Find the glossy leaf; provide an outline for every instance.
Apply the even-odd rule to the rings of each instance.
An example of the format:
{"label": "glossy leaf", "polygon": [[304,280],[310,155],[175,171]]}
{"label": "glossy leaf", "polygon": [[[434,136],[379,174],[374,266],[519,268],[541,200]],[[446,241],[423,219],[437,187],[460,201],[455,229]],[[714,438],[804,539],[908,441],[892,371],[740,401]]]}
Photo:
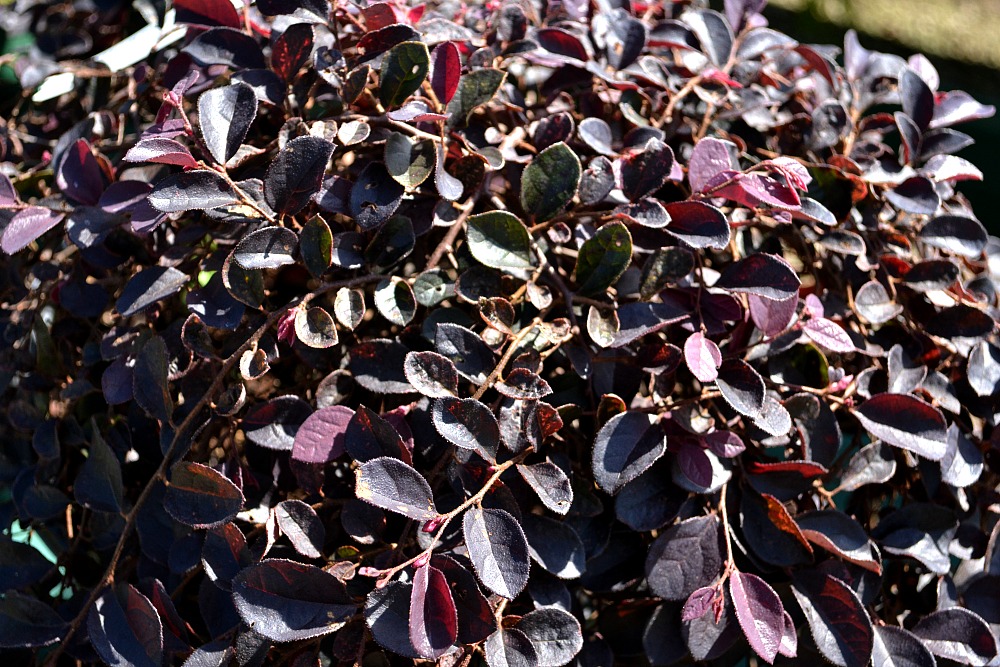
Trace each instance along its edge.
{"label": "glossy leaf", "polygon": [[243,493],[229,480],[216,470],[197,463],[182,461],[171,467],[164,503],[165,510],[179,522],[198,528],[208,528],[220,525],[234,518],[244,504]]}
{"label": "glossy leaf", "polygon": [[575,152],[562,142],[558,142],[541,151],[523,171],[521,179],[521,205],[525,212],[538,222],[550,219],[563,210],[573,200],[581,179],[581,163]]}
{"label": "glossy leaf", "polygon": [[203,139],[207,148],[218,163],[224,164],[236,154],[244,140],[257,112],[257,99],[252,88],[245,83],[235,83],[228,86],[208,90],[198,98],[198,117]]}
{"label": "glossy leaf", "polygon": [[203,210],[236,204],[241,200],[231,185],[217,172],[211,170],[197,169],[168,176],[155,184],[148,197],[149,204],[157,210],[166,213],[182,212],[190,210]]}
{"label": "glossy leaf", "polygon": [[355,491],[358,498],[378,507],[392,511],[417,520],[429,520],[438,516],[430,486],[421,474],[413,468],[400,460],[389,457],[379,457],[363,463],[356,471],[356,486]]}
{"label": "glossy leaf", "polygon": [[281,559],[268,559],[239,571],[232,583],[232,593],[236,608],[244,622],[253,627],[255,632],[273,641],[288,642],[322,636],[339,630],[356,613],[356,606],[347,593],[343,583],[332,575],[317,567]]}
{"label": "glossy leaf", "polygon": [[515,216],[502,210],[470,216],[467,225],[467,238],[470,251],[477,260],[488,267],[499,269],[530,269],[535,265],[531,249],[531,241],[526,226]]}
{"label": "glossy leaf", "polygon": [[443,397],[435,400],[431,412],[434,426],[440,435],[453,444],[464,449],[473,449],[479,452],[488,460],[495,460],[500,439],[500,429],[495,416],[483,403],[473,398],[460,399],[451,397]]}
{"label": "glossy leaf", "polygon": [[458,636],[458,621],[455,603],[444,575],[441,571],[430,565],[425,565],[415,570],[411,595],[409,625],[410,640],[419,654],[427,659],[436,659],[447,653]]}
{"label": "glossy leaf", "polygon": [[863,426],[872,436],[880,439],[889,444],[911,451],[933,461],[941,460],[947,449],[946,421],[938,409],[910,395],[884,393],[871,397],[853,412]]}
{"label": "glossy leaf", "polygon": [[516,519],[504,510],[472,507],[465,512],[463,519],[463,533],[469,553],[480,581],[493,592],[508,599],[513,599],[523,590],[528,580],[530,565],[527,541],[521,528]]}
{"label": "glossy leaf", "polygon": [[720,287],[731,291],[743,293],[774,300],[783,300],[797,295],[801,282],[793,269],[783,258],[765,253],[756,253],[729,266],[722,274],[716,283],[716,287]]}
{"label": "glossy leaf", "polygon": [[401,104],[420,87],[427,76],[430,66],[430,54],[426,46],[420,42],[403,42],[391,48],[382,60],[379,85],[379,99],[385,107],[393,107]]}
{"label": "glossy leaf", "polygon": [[805,571],[794,576],[792,590],[810,627],[815,643],[824,657],[832,663],[841,667],[866,667],[870,663],[873,647],[874,631],[863,605],[854,592],[842,581],[832,576]]}

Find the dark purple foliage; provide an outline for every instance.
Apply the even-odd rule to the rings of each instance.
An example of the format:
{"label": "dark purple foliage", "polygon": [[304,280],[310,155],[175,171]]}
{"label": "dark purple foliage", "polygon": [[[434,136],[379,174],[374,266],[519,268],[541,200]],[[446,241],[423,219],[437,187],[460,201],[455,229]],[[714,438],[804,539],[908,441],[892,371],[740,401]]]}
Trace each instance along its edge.
{"label": "dark purple foliage", "polygon": [[240,665],[438,664],[508,666],[775,663],[865,665],[993,664],[997,657],[1000,538],[996,509],[1000,400],[1000,249],[960,189],[983,173],[957,153],[972,141],[960,125],[994,114],[962,91],[942,91],[931,63],[869,51],[849,32],[843,50],[805,45],[766,26],[764,0],[705,2],[465,3],[173,0],[180,31],[127,71],[104,72],[49,101],[31,91],[50,70],[76,68],[153,16],[162,3],[74,3],[64,24],[27,2],[33,30],[85,23],[86,44],[60,34],[60,65],[34,54],[12,68],[26,88],[0,139],[0,249],[8,256],[0,280],[0,435],[0,646],[19,664]]}

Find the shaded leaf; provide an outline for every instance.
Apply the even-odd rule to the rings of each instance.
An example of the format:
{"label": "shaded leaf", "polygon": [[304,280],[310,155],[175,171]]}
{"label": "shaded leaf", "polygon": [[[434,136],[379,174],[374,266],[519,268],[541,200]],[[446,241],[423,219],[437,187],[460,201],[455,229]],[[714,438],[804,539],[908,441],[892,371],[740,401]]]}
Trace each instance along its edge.
{"label": "shaded leaf", "polygon": [[583,645],[583,638],[580,624],[575,617],[565,611],[555,608],[546,608],[533,611],[523,616],[516,627],[530,639],[535,649],[538,667],[559,667],[568,663],[578,654]]}
{"label": "shaded leaf", "polygon": [[629,266],[633,252],[631,235],[625,225],[619,221],[602,226],[594,235],[583,244],[578,254],[575,273],[580,295],[591,295],[603,292],[616,281]]}
{"label": "shaded leaf", "polygon": [[742,414],[752,417],[759,415],[764,406],[765,395],[765,387],[763,379],[757,371],[743,360],[737,359],[727,359],[720,366],[716,383],[723,397],[729,405]]}
{"label": "shaded leaf", "polygon": [[107,512],[119,512],[122,508],[123,494],[122,465],[112,450],[96,430],[88,449],[88,456],[76,478],[73,485],[74,496],[81,505],[95,510]]}
{"label": "shaded leaf", "polygon": [[243,506],[244,498],[239,488],[219,472],[202,464],[182,461],[172,465],[164,500],[164,508],[177,521],[196,528],[208,528],[220,525],[233,519]]}
{"label": "shaded leaf", "polygon": [[197,169],[168,176],[156,183],[148,196],[148,202],[154,208],[165,213],[181,212],[189,210],[204,210],[240,203],[240,198],[225,178],[216,171],[203,169]]}
{"label": "shaded leaf", "polygon": [[290,140],[271,162],[264,181],[264,198],[268,205],[278,213],[293,215],[306,206],[314,195],[320,190],[325,171],[334,149],[333,143],[322,138],[310,136],[301,136]]}
{"label": "shaded leaf", "polygon": [[518,471],[524,479],[535,492],[546,507],[556,513],[565,515],[569,510],[572,504],[574,495],[571,483],[563,470],[550,461],[528,465],[520,464],[516,466]]}
{"label": "shaded leaf", "polygon": [[732,264],[723,271],[715,286],[736,292],[745,293],[773,300],[783,300],[797,295],[801,282],[793,269],[783,258],[767,253],[757,253]]}
{"label": "shaded leaf", "polygon": [[461,76],[454,96],[447,104],[446,110],[450,115],[448,125],[454,127],[466,123],[470,114],[478,107],[490,101],[501,87],[506,77],[506,72],[492,68],[478,68]]}
{"label": "shaded leaf", "polygon": [[458,630],[458,621],[455,603],[444,575],[441,571],[429,564],[417,568],[414,574],[410,605],[409,632],[411,642],[420,655],[429,659],[436,659],[447,653],[457,638]]}
{"label": "shaded leaf", "polygon": [[887,667],[936,667],[936,662],[933,656],[924,643],[910,632],[901,628],[890,626],[878,625],[874,627],[875,632],[872,656],[873,663]]}
{"label": "shaded leaf", "polygon": [[248,440],[261,447],[278,451],[289,451],[293,449],[296,435],[299,428],[313,412],[309,404],[297,397],[289,395],[276,397],[266,402],[252,407],[244,418],[242,426]]}
{"label": "shaded leaf", "polygon": [[129,279],[121,295],[116,302],[115,307],[123,317],[130,317],[156,302],[170,297],[179,292],[189,279],[187,275],[172,267],[152,266],[141,271]]}
{"label": "shaded leaf", "polygon": [[237,153],[257,113],[257,99],[253,89],[245,83],[234,83],[230,85],[211,89],[201,94],[198,100],[198,116],[204,142],[209,151],[218,163],[224,164]]}
{"label": "shaded leaf", "polygon": [[863,605],[854,591],[842,581],[829,575],[805,571],[794,574],[792,590],[798,603],[806,617],[816,644],[823,656],[832,663],[841,667],[867,667],[872,657],[874,630]]}
{"label": "shaded leaf", "polygon": [[477,450],[488,461],[495,461],[500,438],[500,431],[498,423],[492,411],[477,399],[471,398],[461,399],[450,397],[436,399],[432,407],[432,420],[437,431],[447,440],[458,447]]}
{"label": "shaded leaf", "polygon": [[330,227],[322,217],[317,215],[310,218],[304,225],[299,234],[298,245],[303,262],[308,271],[315,277],[320,277],[332,265],[333,255],[333,237]]}
{"label": "shaded leaf", "polygon": [[321,558],[326,533],[323,524],[313,508],[301,500],[288,499],[281,502],[275,507],[275,516],[278,526],[283,534],[287,536],[297,552],[308,558]]}
{"label": "shaded leaf", "polygon": [[356,613],[357,607],[348,595],[343,583],[333,575],[317,567],[281,559],[269,559],[242,569],[232,581],[232,593],[234,602],[241,618],[259,634],[273,641],[282,642],[296,641],[326,635],[339,629]]}
{"label": "shaded leaf", "polygon": [[365,619],[375,641],[381,646],[403,657],[414,658],[420,657],[410,640],[409,623],[412,583],[397,581],[390,581],[384,588],[375,588],[367,597],[364,609]]}
{"label": "shaded leaf", "polygon": [[9,648],[26,648],[46,646],[59,641],[65,634],[69,625],[53,608],[35,598],[13,591],[6,591],[0,602],[0,647]]}
{"label": "shaded leaf", "polygon": [[614,171],[617,184],[629,200],[633,202],[653,194],[668,181],[674,162],[674,156],[670,146],[655,138],[649,140],[643,148],[627,152],[614,162]]}
{"label": "shaded leaf", "polygon": [[483,646],[486,662],[489,667],[535,667],[538,663],[538,658],[531,640],[522,632],[515,628],[501,628],[492,634],[486,641]]}
{"label": "shaded leaf", "polygon": [[717,580],[721,572],[724,559],[720,523],[715,516],[704,516],[685,520],[663,531],[651,545],[645,563],[645,570],[651,591],[659,597],[670,600],[686,600],[696,589],[708,586]]}
{"label": "shaded leaf", "polygon": [[846,560],[878,574],[881,574],[881,566],[874,554],[873,546],[864,528],[856,521],[846,514],[835,510],[810,511],[795,518],[801,532],[809,541]]}
{"label": "shaded leaf", "polygon": [[168,352],[164,340],[157,335],[148,340],[146,344],[140,347],[137,353],[133,370],[133,395],[135,400],[148,415],[164,423],[168,423],[173,411],[173,403],[168,385]]}
{"label": "shaded leaf", "polygon": [[531,557],[547,571],[562,579],[578,579],[586,569],[586,553],[585,548],[576,532],[568,524],[543,516],[530,514],[523,517],[522,524]]}

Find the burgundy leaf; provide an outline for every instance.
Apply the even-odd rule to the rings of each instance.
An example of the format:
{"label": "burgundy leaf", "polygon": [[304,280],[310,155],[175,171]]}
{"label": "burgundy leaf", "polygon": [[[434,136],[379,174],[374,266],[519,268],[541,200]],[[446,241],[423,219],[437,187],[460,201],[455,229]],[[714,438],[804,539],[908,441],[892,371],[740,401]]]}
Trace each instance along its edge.
{"label": "burgundy leaf", "polygon": [[104,177],[97,159],[93,154],[89,142],[79,138],[65,154],[59,166],[56,176],[56,184],[65,196],[80,204],[95,205],[98,201],[105,187]]}
{"label": "burgundy leaf", "polygon": [[504,380],[498,381],[495,387],[497,391],[507,397],[524,400],[533,399],[539,399],[552,393],[552,389],[547,382],[531,371],[522,368],[511,371]]}
{"label": "burgundy leaf", "polygon": [[435,47],[431,54],[430,81],[433,91],[441,103],[447,105],[454,96],[457,90],[461,73],[461,62],[458,48],[453,42],[447,41],[442,43]]}
{"label": "burgundy leaf", "polygon": [[873,646],[874,631],[865,609],[855,592],[841,580],[826,574],[804,571],[794,575],[792,590],[805,615],[817,646],[825,658],[839,667],[867,667],[870,663]]}
{"label": "burgundy leaf", "polygon": [[780,256],[764,253],[756,253],[731,265],[722,273],[715,286],[729,290],[775,300],[785,300],[797,295],[801,282],[792,267]]}
{"label": "burgundy leaf", "polygon": [[602,489],[611,494],[615,494],[626,484],[636,478],[666,452],[666,436],[650,415],[637,412],[625,412],[612,417],[600,430],[595,439],[592,462],[594,478]]}
{"label": "burgundy leaf", "polygon": [[665,208],[669,221],[666,231],[691,246],[697,248],[705,248],[724,249],[728,246],[731,236],[729,223],[725,215],[721,210],[706,203],[697,201],[681,201],[667,204]]}
{"label": "burgundy leaf", "polygon": [[431,489],[425,478],[416,470],[400,460],[389,457],[380,457],[363,463],[356,471],[356,486],[355,491],[358,498],[378,507],[398,513],[413,519],[426,521],[436,518],[439,514],[435,506]]}
{"label": "burgundy leaf", "polygon": [[177,13],[176,19],[177,23],[187,23],[204,26],[214,27],[218,26],[238,29],[242,27],[240,18],[233,4],[228,0],[175,0],[173,6]]}
{"label": "burgundy leaf", "polygon": [[891,445],[907,449],[928,459],[938,462],[947,452],[947,426],[943,416],[939,409],[911,395],[885,393],[872,396],[853,412],[864,428],[874,437],[878,438]]}
{"label": "burgundy leaf", "polygon": [[716,599],[717,591],[714,586],[707,586],[696,589],[692,592],[682,607],[681,616],[681,621],[690,621],[703,616],[712,608],[714,600]]}
{"label": "burgundy leaf", "polygon": [[736,571],[730,575],[729,587],[739,623],[752,649],[768,664],[773,664],[781,643],[784,631],[784,609],[780,599],[771,586],[757,575]]}
{"label": "burgundy leaf", "polygon": [[795,318],[798,302],[798,295],[793,295],[781,300],[766,298],[749,293],[748,298],[750,315],[754,323],[766,336],[773,337],[787,329]]}
{"label": "burgundy leaf", "polygon": [[731,142],[711,137],[706,137],[696,143],[689,159],[688,174],[689,183],[693,192],[703,192],[706,186],[722,172],[738,170],[739,166],[736,158],[737,147]]}
{"label": "burgundy leaf", "polygon": [[123,160],[129,162],[149,162],[178,165],[182,167],[193,168],[198,164],[187,147],[177,141],[172,139],[154,136],[141,139],[124,155]]}
{"label": "burgundy leaf", "polygon": [[446,653],[456,641],[458,633],[458,621],[455,603],[444,574],[436,568],[428,564],[416,569],[413,578],[410,605],[409,630],[410,639],[414,647],[421,656],[428,659],[437,659]]}
{"label": "burgundy leaf", "polygon": [[742,414],[752,417],[759,415],[764,406],[765,398],[765,385],[763,379],[757,371],[743,360],[737,359],[728,359],[721,364],[716,381],[724,399],[736,410]]}
{"label": "burgundy leaf", "polygon": [[614,169],[617,183],[627,198],[633,202],[653,194],[668,181],[674,158],[673,152],[668,145],[656,139],[650,139],[643,148],[627,152],[614,162]]}

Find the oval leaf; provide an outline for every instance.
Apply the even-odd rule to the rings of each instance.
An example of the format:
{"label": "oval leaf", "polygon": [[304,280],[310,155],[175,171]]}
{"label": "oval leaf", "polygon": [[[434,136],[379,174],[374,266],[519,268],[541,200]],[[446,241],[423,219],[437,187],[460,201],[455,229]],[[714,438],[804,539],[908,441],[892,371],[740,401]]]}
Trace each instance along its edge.
{"label": "oval leaf", "polygon": [[238,487],[216,470],[197,463],[182,461],[172,465],[164,499],[164,508],[177,521],[196,528],[208,528],[220,525],[234,518],[243,506],[244,498]]}
{"label": "oval leaf", "polygon": [[493,211],[470,216],[467,225],[467,239],[470,251],[477,260],[486,266],[498,269],[530,269],[534,266],[531,248],[531,238],[523,222],[514,215],[504,211]]}
{"label": "oval leaf", "polygon": [[580,161],[575,152],[561,141],[541,151],[523,171],[521,181],[521,204],[525,212],[539,222],[548,220],[562,211],[573,200],[580,182],[582,170]]}
{"label": "oval leaf", "polygon": [[363,463],[356,471],[356,494],[358,498],[378,507],[398,513],[413,519],[426,521],[437,517],[439,513],[435,506],[431,489],[425,478],[413,468],[402,461],[391,457],[379,457]]}
{"label": "oval leaf", "polygon": [[625,412],[614,416],[598,432],[594,445],[592,465],[595,479],[601,488],[611,494],[615,494],[626,484],[636,478],[665,453],[667,444],[667,438],[652,416],[637,412]]}
{"label": "oval leaf", "polygon": [[463,520],[463,532],[470,557],[481,582],[493,592],[508,599],[514,599],[524,588],[528,580],[530,564],[527,540],[517,520],[506,511],[498,509],[485,509],[473,506],[466,511]]}
{"label": "oval leaf", "polygon": [[854,410],[855,415],[864,427],[872,436],[892,445],[909,450],[932,461],[937,461],[943,458],[947,450],[947,427],[944,417],[939,409],[911,395],[883,393],[871,397],[859,407]]}

